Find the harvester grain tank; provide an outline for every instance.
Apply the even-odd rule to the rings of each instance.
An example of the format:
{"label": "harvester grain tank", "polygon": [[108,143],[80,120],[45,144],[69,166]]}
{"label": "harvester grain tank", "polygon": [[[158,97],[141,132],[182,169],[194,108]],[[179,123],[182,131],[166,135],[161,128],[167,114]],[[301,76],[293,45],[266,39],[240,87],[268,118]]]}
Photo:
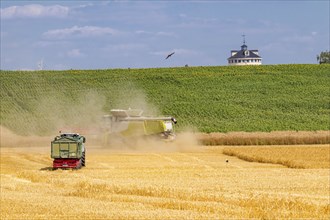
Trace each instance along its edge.
{"label": "harvester grain tank", "polygon": [[109,143],[113,137],[131,140],[135,138],[148,138],[152,137],[156,139],[167,141],[171,141],[175,139],[174,124],[178,123],[175,118],[171,116],[143,116],[143,111],[139,109],[130,109],[126,110],[122,109],[111,109],[111,115],[103,115],[104,127],[104,143]]}
{"label": "harvester grain tank", "polygon": [[76,133],[63,133],[58,136],[57,135],[51,143],[51,158],[54,158],[53,163],[53,169],[62,168],[69,168],[78,169],[85,165],[85,154],[86,152],[84,144],[86,140],[85,137]]}

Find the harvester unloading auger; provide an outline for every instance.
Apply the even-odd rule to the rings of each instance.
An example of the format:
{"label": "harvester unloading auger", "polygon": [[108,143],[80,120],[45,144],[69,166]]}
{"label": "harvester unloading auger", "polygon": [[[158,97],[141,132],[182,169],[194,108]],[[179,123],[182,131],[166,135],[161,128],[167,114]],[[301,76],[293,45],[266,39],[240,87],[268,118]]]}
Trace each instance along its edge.
{"label": "harvester unloading auger", "polygon": [[130,109],[126,110],[120,109],[111,109],[111,115],[104,115],[103,118],[104,123],[103,126],[104,134],[104,138],[103,143],[106,145],[112,143],[112,139],[118,139],[126,141],[126,143],[132,140],[139,138],[153,138],[166,141],[171,141],[175,139],[174,126],[177,122],[175,118],[170,116],[166,117],[158,117],[142,116],[143,111],[139,109]]}

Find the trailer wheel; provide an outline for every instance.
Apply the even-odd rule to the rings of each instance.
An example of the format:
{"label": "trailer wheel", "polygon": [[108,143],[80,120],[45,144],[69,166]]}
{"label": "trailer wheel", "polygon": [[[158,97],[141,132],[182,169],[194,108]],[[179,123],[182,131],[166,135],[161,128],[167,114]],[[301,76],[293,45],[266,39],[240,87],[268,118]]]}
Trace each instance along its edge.
{"label": "trailer wheel", "polygon": [[84,150],[82,157],[82,164],[81,162],[82,166],[85,166],[85,152]]}
{"label": "trailer wheel", "polygon": [[79,163],[77,167],[73,168],[73,170],[76,170],[81,169],[82,165],[82,157],[79,161]]}

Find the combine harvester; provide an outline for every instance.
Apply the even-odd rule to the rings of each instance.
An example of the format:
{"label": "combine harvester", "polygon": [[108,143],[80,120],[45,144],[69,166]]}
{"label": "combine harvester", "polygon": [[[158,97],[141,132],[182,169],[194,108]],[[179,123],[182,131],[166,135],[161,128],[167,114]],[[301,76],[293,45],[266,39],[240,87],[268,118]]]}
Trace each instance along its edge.
{"label": "combine harvester", "polygon": [[51,144],[51,158],[54,158],[53,165],[53,169],[64,168],[68,168],[79,169],[83,166],[85,166],[85,154],[86,152],[84,144],[86,140],[85,137],[80,135],[76,133],[64,133],[55,137]]}
{"label": "combine harvester", "polygon": [[175,118],[170,116],[168,117],[154,117],[142,116],[143,111],[138,109],[130,109],[126,110],[120,109],[111,109],[111,115],[104,115],[103,117],[104,125],[103,123],[104,138],[103,142],[105,146],[106,145],[111,144],[117,141],[130,145],[140,138],[145,139],[145,138],[149,139],[152,138],[158,140],[168,141],[172,141],[175,139],[174,126],[177,122]]}

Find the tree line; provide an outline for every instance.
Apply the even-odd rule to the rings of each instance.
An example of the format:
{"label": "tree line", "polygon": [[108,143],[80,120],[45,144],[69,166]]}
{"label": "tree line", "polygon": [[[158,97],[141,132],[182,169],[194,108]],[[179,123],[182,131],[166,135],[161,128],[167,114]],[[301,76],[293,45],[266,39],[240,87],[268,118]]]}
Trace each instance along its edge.
{"label": "tree line", "polygon": [[330,62],[330,52],[328,51],[323,51],[318,55],[317,56],[317,62],[319,62],[319,64],[329,64]]}

